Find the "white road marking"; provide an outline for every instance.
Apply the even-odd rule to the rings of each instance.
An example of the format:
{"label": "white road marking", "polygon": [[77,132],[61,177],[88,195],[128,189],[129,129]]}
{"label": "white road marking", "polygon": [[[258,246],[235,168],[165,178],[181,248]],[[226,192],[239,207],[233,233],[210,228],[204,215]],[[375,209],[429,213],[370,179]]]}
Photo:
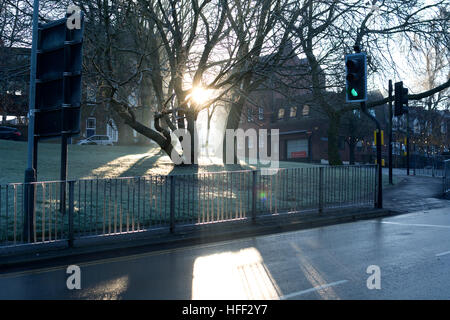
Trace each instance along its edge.
{"label": "white road marking", "polygon": [[443,252],[435,255],[437,256],[435,257],[438,257],[450,254],[450,251],[445,251],[447,252]]}
{"label": "white road marking", "polygon": [[342,280],[340,281],[334,282],[320,286],[314,287],[309,289],[296,292],[290,294],[284,295],[280,297],[280,300],[284,300],[288,299],[305,294],[323,289],[341,284],[348,282],[348,280]]}
{"label": "white road marking", "polygon": [[411,224],[405,223],[393,222],[383,221],[380,223],[387,224],[393,224],[398,225],[413,226],[426,227],[430,227],[441,228],[450,229],[450,226],[446,225],[440,225],[422,224]]}

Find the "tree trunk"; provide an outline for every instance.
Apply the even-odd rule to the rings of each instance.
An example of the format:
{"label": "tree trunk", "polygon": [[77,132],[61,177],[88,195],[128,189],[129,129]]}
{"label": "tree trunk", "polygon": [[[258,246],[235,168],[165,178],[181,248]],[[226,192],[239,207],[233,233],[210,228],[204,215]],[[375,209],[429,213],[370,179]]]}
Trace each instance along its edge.
{"label": "tree trunk", "polygon": [[329,117],[328,140],[328,159],[330,165],[343,165],[340,157],[338,144],[339,134],[340,116],[335,114]]}
{"label": "tree trunk", "polygon": [[210,116],[208,112],[207,122],[207,126],[206,137],[205,142],[206,156],[209,157],[209,136],[211,125],[211,121],[212,115]]}
{"label": "tree trunk", "polygon": [[193,164],[197,164],[198,162],[198,151],[200,151],[195,148],[198,147],[198,143],[196,143],[196,139],[198,139],[196,130],[195,129],[195,121],[196,117],[194,113],[192,112],[186,112],[187,124],[187,129],[191,137],[190,142],[190,147],[191,151],[190,156],[190,163]]}
{"label": "tree trunk", "polygon": [[[244,102],[241,99],[240,101],[231,105],[231,108],[229,113],[227,119],[226,129],[231,129],[236,130],[239,126],[240,119]],[[226,164],[226,159],[227,155],[226,150],[226,131],[224,132],[223,143],[223,163]],[[236,139],[233,139],[234,149],[234,156],[233,163],[237,164],[238,163],[237,156],[237,143]]]}

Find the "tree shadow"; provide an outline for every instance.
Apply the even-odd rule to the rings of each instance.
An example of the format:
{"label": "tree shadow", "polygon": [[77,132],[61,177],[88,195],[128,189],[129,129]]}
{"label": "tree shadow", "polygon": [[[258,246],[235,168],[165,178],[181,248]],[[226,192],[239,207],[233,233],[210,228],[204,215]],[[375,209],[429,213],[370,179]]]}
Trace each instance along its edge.
{"label": "tree shadow", "polygon": [[135,162],[129,167],[118,176],[120,177],[137,177],[144,176],[149,174],[149,170],[156,167],[159,159],[165,154],[161,151],[159,151],[159,152],[153,155],[140,158],[139,160]]}

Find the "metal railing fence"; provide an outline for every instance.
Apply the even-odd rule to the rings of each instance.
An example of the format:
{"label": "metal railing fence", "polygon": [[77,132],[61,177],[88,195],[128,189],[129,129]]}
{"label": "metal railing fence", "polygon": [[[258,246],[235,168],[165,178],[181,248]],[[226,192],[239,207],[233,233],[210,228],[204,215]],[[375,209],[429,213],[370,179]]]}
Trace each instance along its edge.
{"label": "metal railing fence", "polygon": [[450,196],[450,159],[444,161],[444,166],[443,185],[443,190],[444,196]]}
{"label": "metal railing fence", "polygon": [[421,156],[414,153],[411,157],[411,167],[413,171],[414,175],[420,175],[436,177],[443,177],[444,173],[444,159],[439,157],[429,157]]}
{"label": "metal railing fence", "polygon": [[[28,184],[21,183],[0,185],[0,246],[12,246],[29,242],[39,243],[63,240],[72,244],[73,240],[89,236],[99,236],[131,233],[166,228],[173,232],[176,226],[206,224],[247,219],[256,220],[258,216],[291,212],[299,212],[313,210],[323,213],[325,209],[354,206],[375,206],[377,181],[375,165],[362,165],[360,166],[314,167],[278,169],[271,175],[263,175],[261,171],[251,170],[205,173],[106,179],[86,179],[74,181],[39,182]],[[24,192],[32,192],[32,217],[31,228],[25,223],[27,216],[24,211]],[[64,201],[64,193],[68,194]]]}
{"label": "metal railing fence", "polygon": [[[439,177],[443,177],[444,171],[444,165],[445,157],[437,155],[430,156],[413,153],[410,156],[410,166],[411,174],[423,176]],[[393,155],[393,167],[398,168],[407,169],[407,160],[406,156]]]}

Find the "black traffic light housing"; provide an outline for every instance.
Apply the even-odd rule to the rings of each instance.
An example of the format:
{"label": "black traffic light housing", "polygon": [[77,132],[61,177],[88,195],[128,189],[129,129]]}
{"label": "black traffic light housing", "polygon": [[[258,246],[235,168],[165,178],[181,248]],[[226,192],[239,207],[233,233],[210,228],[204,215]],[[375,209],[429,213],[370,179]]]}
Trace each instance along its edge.
{"label": "black traffic light housing", "polygon": [[356,53],[354,54],[349,54],[345,56],[346,72],[346,102],[363,102],[367,101],[367,57],[365,53]]}
{"label": "black traffic light housing", "polygon": [[39,139],[57,137],[64,134],[68,137],[80,134],[81,80],[82,69],[83,17],[81,14],[81,29],[70,29],[66,26],[68,17],[39,26],[38,33],[36,84],[35,116],[35,136]]}
{"label": "black traffic light housing", "polygon": [[394,111],[394,115],[396,116],[400,116],[408,112],[408,89],[403,87],[403,82],[398,82],[396,83],[395,84],[395,102],[394,107],[395,107]]}

